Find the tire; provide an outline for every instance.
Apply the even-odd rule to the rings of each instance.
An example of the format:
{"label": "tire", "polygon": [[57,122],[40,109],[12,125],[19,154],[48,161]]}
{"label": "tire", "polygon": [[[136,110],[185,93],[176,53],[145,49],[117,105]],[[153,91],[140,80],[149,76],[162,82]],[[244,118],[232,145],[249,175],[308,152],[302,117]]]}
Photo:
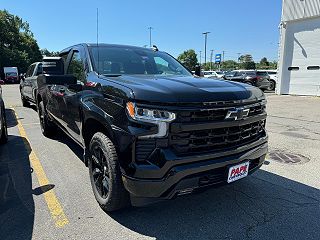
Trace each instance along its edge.
{"label": "tire", "polygon": [[8,139],[7,124],[6,120],[5,111],[3,107],[0,109],[1,113],[1,117],[0,121],[1,127],[0,140],[0,144],[4,144],[7,143]]}
{"label": "tire", "polygon": [[114,144],[111,141],[106,135],[100,132],[96,132],[92,138],[89,147],[90,155],[88,164],[89,170],[89,174],[93,192],[97,201],[102,209],[107,212],[110,212],[122,209],[130,205],[130,200],[128,192],[125,189],[122,181],[122,177],[118,160],[118,158]]}
{"label": "tire", "polygon": [[266,90],[273,91],[274,91],[276,87],[276,82],[274,80],[270,80],[270,84],[271,82],[270,87]]}
{"label": "tire", "polygon": [[30,104],[25,98],[21,92],[21,99],[23,107],[29,107],[30,105]]}
{"label": "tire", "polygon": [[38,113],[39,117],[41,130],[43,135],[47,137],[50,137],[54,135],[56,128],[54,124],[55,123],[50,122],[50,121],[46,112],[45,109],[43,101],[40,101],[37,108],[38,109]]}

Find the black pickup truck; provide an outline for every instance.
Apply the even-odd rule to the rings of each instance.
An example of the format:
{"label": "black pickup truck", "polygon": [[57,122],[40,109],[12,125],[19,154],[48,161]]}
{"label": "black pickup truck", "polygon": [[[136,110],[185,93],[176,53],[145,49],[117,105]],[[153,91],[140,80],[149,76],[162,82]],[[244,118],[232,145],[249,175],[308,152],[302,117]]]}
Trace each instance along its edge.
{"label": "black pickup truck", "polygon": [[244,177],[258,169],[263,164],[267,150],[267,135],[265,130],[266,118],[266,100],[262,91],[255,87],[240,83],[221,80],[200,78],[192,75],[188,70],[170,55],[155,48],[151,49],[130,46],[103,44],[80,44],[65,49],[59,53],[65,69],[58,75],[43,74],[38,77],[39,90],[37,97],[38,111],[43,134],[49,136],[54,133],[57,125],[84,149],[84,161],[88,165],[90,178],[95,198],[104,210],[111,211],[120,209],[131,204],[136,206],[164,199],[171,199],[177,196],[191,193],[212,186],[232,182]]}

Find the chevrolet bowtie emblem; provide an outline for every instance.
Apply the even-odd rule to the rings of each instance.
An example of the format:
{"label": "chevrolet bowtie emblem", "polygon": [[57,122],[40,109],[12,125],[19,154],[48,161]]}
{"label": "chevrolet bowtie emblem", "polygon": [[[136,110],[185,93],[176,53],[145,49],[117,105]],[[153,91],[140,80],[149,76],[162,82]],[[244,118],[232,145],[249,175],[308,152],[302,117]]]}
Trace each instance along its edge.
{"label": "chevrolet bowtie emblem", "polygon": [[234,108],[236,109],[232,109],[228,111],[226,116],[225,119],[228,120],[226,119],[235,120],[240,120],[248,116],[250,111],[249,107],[248,109],[240,108]]}

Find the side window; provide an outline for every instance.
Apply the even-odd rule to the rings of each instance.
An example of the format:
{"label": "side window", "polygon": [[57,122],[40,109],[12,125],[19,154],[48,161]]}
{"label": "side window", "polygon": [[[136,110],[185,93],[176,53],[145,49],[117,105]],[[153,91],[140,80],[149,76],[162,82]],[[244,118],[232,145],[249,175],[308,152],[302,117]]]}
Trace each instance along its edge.
{"label": "side window", "polygon": [[67,74],[72,74],[76,77],[78,81],[85,82],[85,72],[84,65],[79,52],[77,51],[75,51],[72,56],[70,63],[68,67]]}
{"label": "side window", "polygon": [[59,55],[62,59],[63,60],[63,64],[64,68],[65,68],[67,60],[69,53],[69,52],[65,53],[61,54],[63,55]]}
{"label": "side window", "polygon": [[31,66],[29,66],[26,73],[26,77],[29,77],[30,76]]}
{"label": "side window", "polygon": [[35,66],[36,65],[32,64],[29,69],[29,73],[27,77],[31,77],[33,74]]}
{"label": "side window", "polygon": [[[169,67],[169,63],[162,58],[158,57],[154,57],[154,59],[158,72],[159,73],[166,72],[170,71]],[[205,74],[206,76],[206,73]]]}
{"label": "side window", "polygon": [[38,64],[36,76],[37,74],[37,76],[43,73],[42,67],[42,63],[40,63],[41,64]]}

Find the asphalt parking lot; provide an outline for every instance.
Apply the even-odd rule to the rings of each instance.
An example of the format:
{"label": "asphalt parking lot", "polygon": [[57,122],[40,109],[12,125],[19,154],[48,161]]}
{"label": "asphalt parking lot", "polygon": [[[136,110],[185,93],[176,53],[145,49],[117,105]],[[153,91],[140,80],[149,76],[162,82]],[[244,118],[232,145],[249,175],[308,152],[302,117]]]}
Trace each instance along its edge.
{"label": "asphalt parking lot", "polygon": [[319,179],[320,159],[320,98],[311,97],[279,96],[268,92],[268,120],[267,127],[270,139],[270,152],[265,165],[257,173],[238,182],[198,194],[181,197],[177,199],[142,208],[133,208],[108,215],[100,209],[92,193],[87,169],[81,160],[82,150],[64,135],[60,134],[54,139],[45,138],[41,133],[37,113],[33,108],[22,108],[19,92],[17,85],[2,86],[7,110],[9,138],[8,144],[0,147],[0,239],[211,239],[320,239],[320,183]]}

